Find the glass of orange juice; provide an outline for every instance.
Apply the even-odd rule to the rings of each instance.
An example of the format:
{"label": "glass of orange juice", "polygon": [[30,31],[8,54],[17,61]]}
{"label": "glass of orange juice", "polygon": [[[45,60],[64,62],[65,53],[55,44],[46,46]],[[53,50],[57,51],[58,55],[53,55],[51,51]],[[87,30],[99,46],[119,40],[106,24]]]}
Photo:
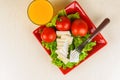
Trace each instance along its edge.
{"label": "glass of orange juice", "polygon": [[47,23],[52,19],[53,15],[53,8],[51,4],[48,0],[35,0],[31,2],[28,8],[28,16],[31,21],[35,24],[39,25],[43,25]]}

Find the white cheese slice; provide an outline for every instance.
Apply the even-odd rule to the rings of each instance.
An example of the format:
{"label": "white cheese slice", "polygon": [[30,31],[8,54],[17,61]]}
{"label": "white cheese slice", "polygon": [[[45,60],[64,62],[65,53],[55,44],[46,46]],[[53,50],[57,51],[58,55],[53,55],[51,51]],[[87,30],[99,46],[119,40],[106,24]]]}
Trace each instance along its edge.
{"label": "white cheese slice", "polygon": [[57,36],[67,35],[71,35],[70,31],[56,31]]}
{"label": "white cheese slice", "polygon": [[69,59],[64,56],[60,53],[59,54],[59,50],[57,53],[58,55],[57,59],[58,58],[66,64],[69,62]]}
{"label": "white cheese slice", "polygon": [[69,62],[69,59],[67,58],[68,54],[68,49],[70,44],[72,44],[73,38],[72,36],[71,38],[71,34],[70,31],[56,31],[57,35],[57,36],[61,37],[56,39],[57,43],[57,48],[56,53],[58,54],[58,58],[64,62],[65,64]]}
{"label": "white cheese slice", "polygon": [[61,46],[57,46],[57,49],[61,49],[63,47]]}
{"label": "white cheese slice", "polygon": [[62,40],[65,40],[69,43],[67,44],[71,44],[73,40],[73,37],[69,36],[64,36],[66,35],[62,36],[61,37]]}
{"label": "white cheese slice", "polygon": [[62,48],[60,50],[59,48],[59,53],[60,53],[66,57],[67,57],[68,53],[68,51],[66,49]]}
{"label": "white cheese slice", "polygon": [[62,39],[66,39],[72,36],[70,35],[62,35],[61,37]]}
{"label": "white cheese slice", "polygon": [[61,47],[62,45],[63,47],[64,43],[60,43],[62,44],[57,44],[57,46]]}
{"label": "white cheese slice", "polygon": [[64,43],[65,41],[65,39],[59,38],[61,39],[57,39],[55,40],[60,43],[57,44],[61,43]]}
{"label": "white cheese slice", "polygon": [[68,43],[71,44],[72,44],[73,38],[74,37],[70,37],[68,40]]}

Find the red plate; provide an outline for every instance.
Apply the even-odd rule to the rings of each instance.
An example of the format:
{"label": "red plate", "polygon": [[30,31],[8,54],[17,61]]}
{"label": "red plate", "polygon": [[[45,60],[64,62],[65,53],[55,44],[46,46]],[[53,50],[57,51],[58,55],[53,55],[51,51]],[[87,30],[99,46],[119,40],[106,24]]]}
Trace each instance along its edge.
{"label": "red plate", "polygon": [[[89,29],[89,30],[91,33],[97,28],[95,26],[86,14],[77,1],[74,1],[68,5],[65,9],[68,15],[69,14],[77,12],[79,13],[81,18],[87,22]],[[92,40],[95,41],[96,41],[97,45],[96,43],[96,47],[95,45],[94,48],[90,51],[88,56],[87,56],[85,60],[82,61],[78,64],[81,64],[83,62],[92,55],[94,54],[108,43],[106,41],[100,33]],[[41,43],[41,39],[39,31],[43,29],[44,27],[45,26],[41,26],[34,31],[33,32],[33,33],[40,43]],[[76,66],[72,68],[62,69],[61,67],[60,69],[64,75],[65,74],[66,74],[75,68]],[[50,51],[45,49],[49,55],[51,54]]]}

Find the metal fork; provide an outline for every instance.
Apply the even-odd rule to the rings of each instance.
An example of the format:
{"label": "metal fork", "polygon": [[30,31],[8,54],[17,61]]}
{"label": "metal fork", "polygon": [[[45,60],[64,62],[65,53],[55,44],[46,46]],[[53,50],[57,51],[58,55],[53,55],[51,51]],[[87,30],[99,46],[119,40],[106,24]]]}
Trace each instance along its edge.
{"label": "metal fork", "polygon": [[109,18],[105,18],[103,22],[97,27],[99,28],[95,28],[97,29],[92,33],[94,34],[90,34],[92,35],[85,41],[80,45],[72,51],[71,50],[70,57],[70,62],[78,62],[79,60],[79,55],[80,55],[82,50],[88,42],[89,42],[102,30],[110,21],[110,19]]}

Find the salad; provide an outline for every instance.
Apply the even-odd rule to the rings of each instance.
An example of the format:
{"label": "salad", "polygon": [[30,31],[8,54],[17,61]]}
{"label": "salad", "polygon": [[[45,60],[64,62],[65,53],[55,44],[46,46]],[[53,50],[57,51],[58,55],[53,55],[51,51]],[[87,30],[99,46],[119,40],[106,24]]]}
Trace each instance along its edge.
{"label": "salad", "polygon": [[88,30],[88,26],[86,22],[81,18],[79,13],[77,12],[73,14],[66,14],[66,12],[63,8],[63,10],[59,11],[57,15],[53,17],[54,18],[50,21],[52,22],[50,22],[45,25],[44,29],[39,31],[41,35],[40,34],[42,41],[41,40],[42,46],[43,46],[47,49],[51,51],[51,54],[50,55],[52,59],[52,63],[59,67],[60,68],[66,69],[68,68],[72,68],[77,65],[88,56],[89,53],[87,52],[91,51],[96,44],[95,40],[94,42],[92,41],[87,44],[86,45],[79,56],[79,61],[77,62],[72,62],[68,59],[70,59],[70,52],[80,45],[81,44],[91,35],[89,31]]}

